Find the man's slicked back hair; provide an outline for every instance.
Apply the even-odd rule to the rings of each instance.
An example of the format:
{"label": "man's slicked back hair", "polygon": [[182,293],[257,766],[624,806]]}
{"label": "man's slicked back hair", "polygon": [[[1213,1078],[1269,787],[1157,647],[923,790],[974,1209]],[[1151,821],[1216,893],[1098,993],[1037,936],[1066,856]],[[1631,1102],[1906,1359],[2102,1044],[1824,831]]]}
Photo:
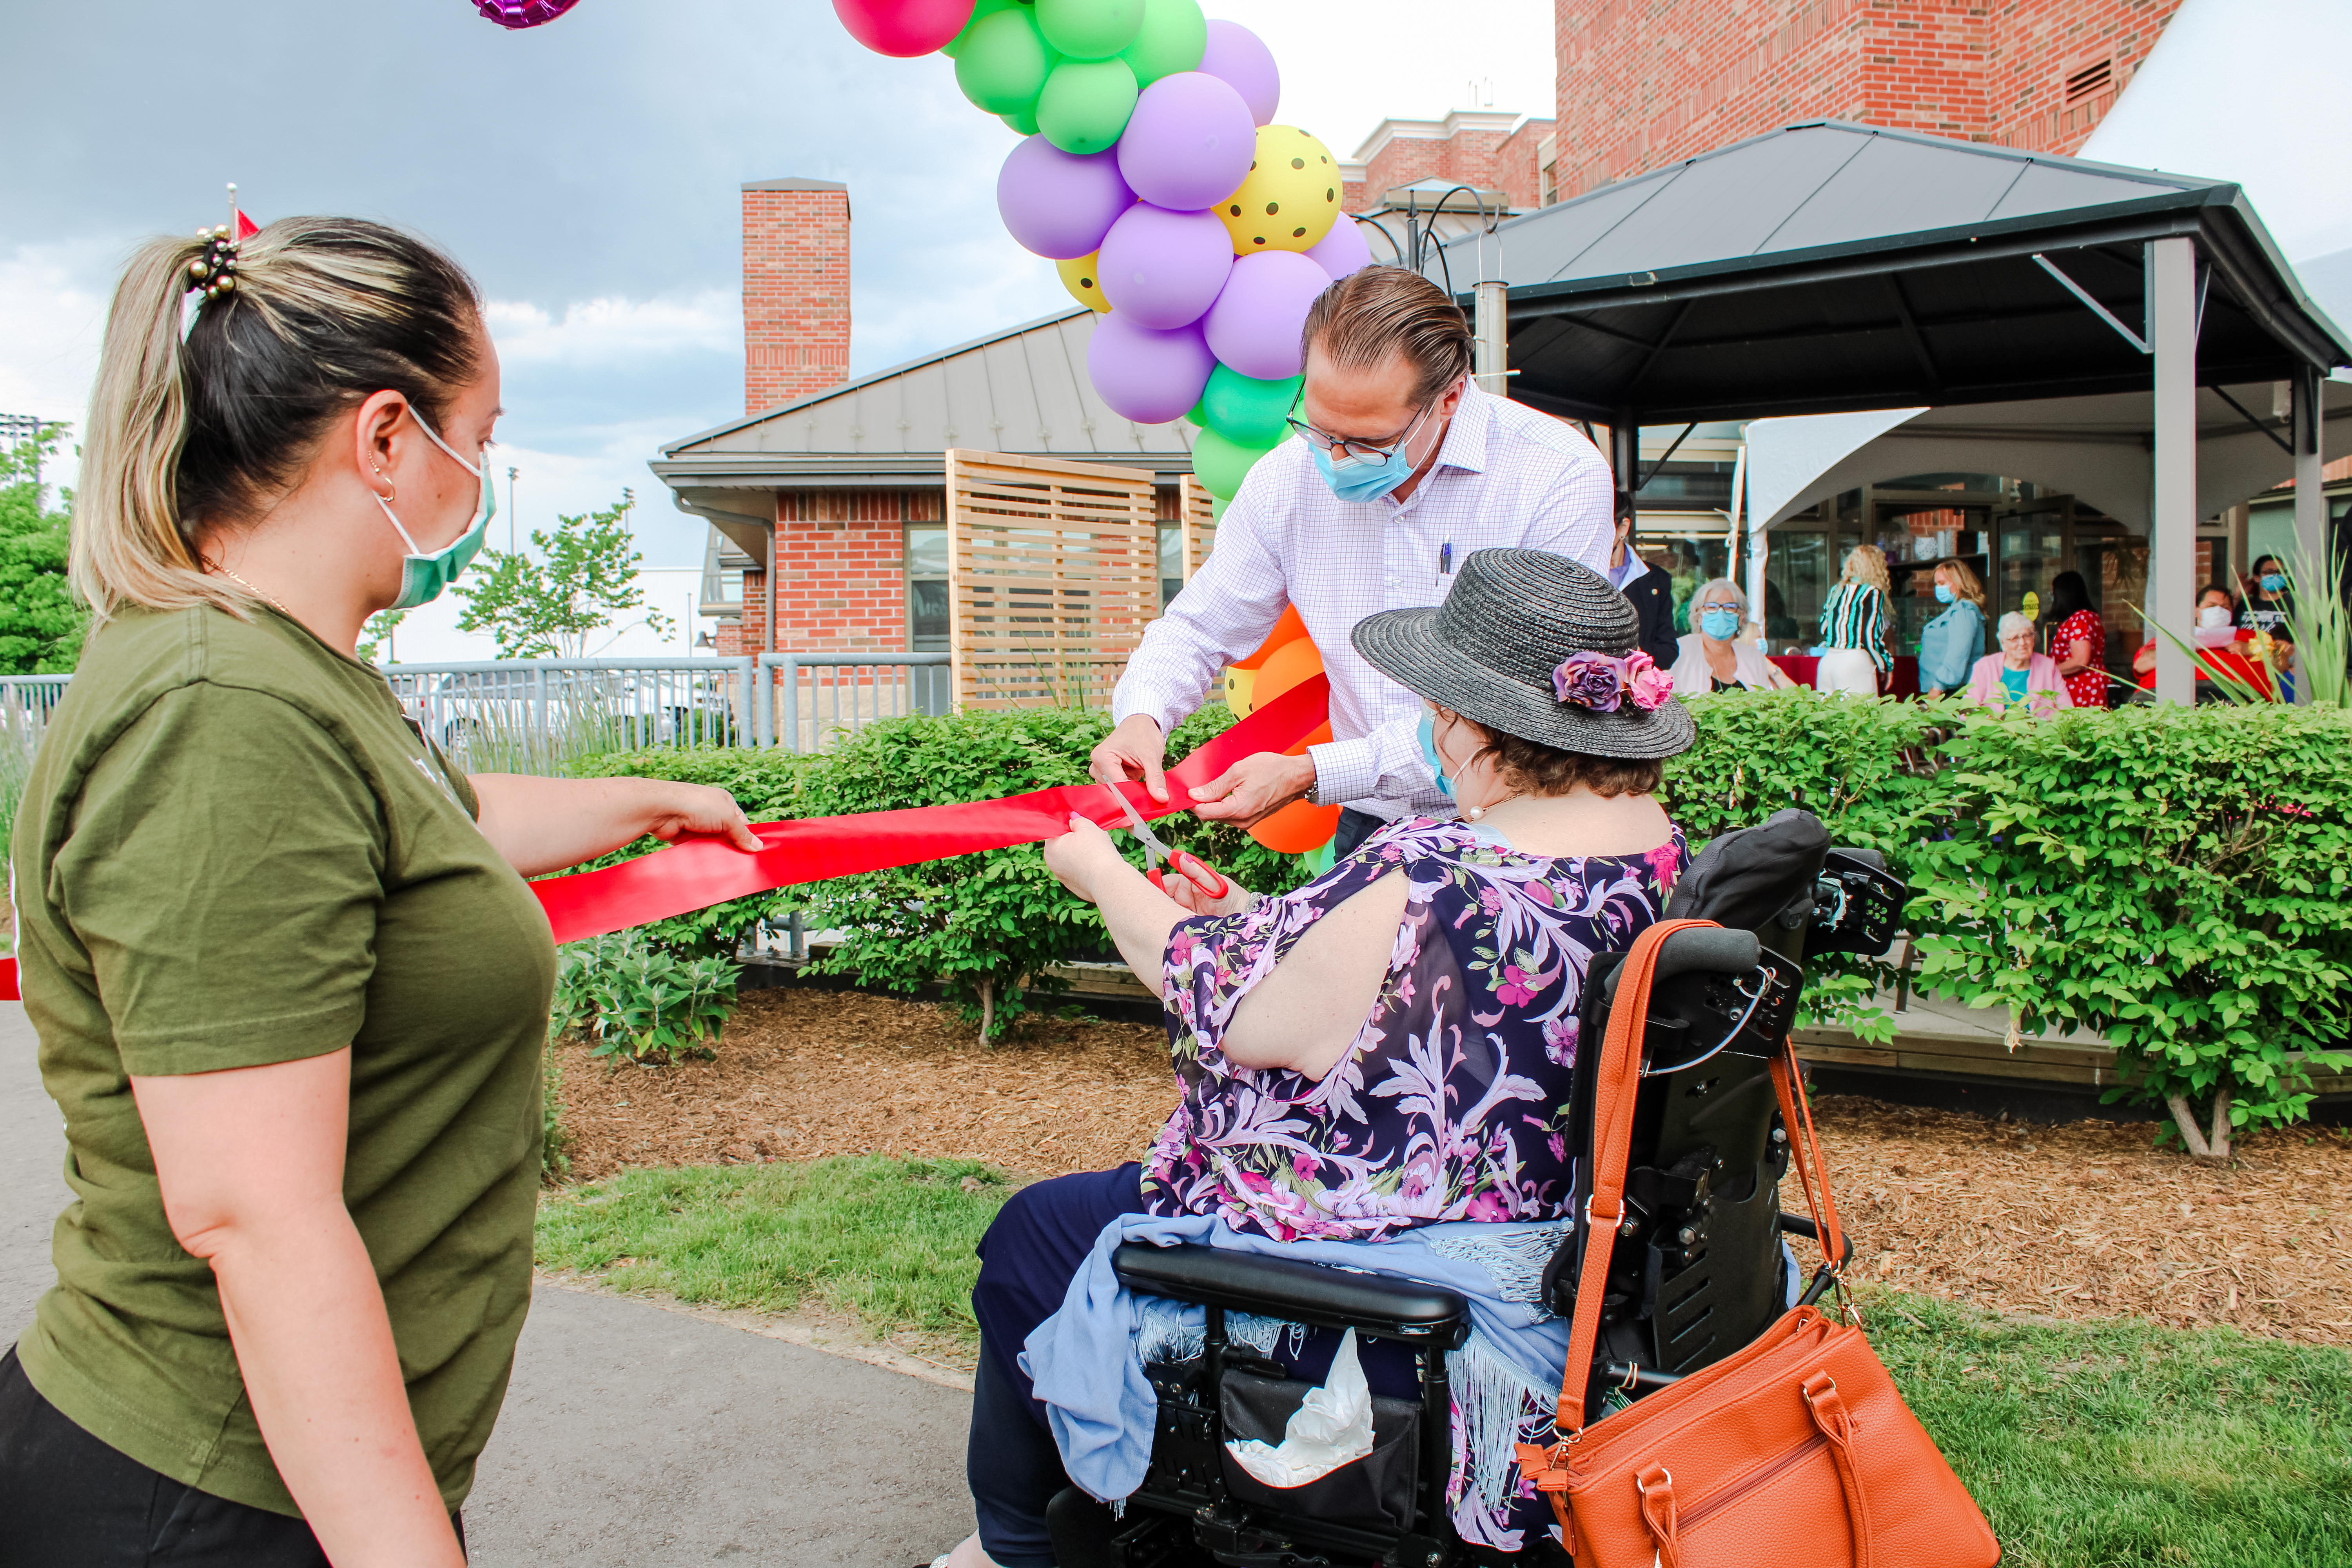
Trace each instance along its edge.
{"label": "man's slicked back hair", "polygon": [[1333,366],[1359,370],[1377,368],[1400,353],[1414,369],[1413,404],[1425,404],[1444,392],[1471,369],[1473,342],[1470,325],[1463,311],[1439,288],[1416,272],[1395,266],[1368,265],[1332,284],[1313,302],[1302,330],[1302,348],[1318,348]]}

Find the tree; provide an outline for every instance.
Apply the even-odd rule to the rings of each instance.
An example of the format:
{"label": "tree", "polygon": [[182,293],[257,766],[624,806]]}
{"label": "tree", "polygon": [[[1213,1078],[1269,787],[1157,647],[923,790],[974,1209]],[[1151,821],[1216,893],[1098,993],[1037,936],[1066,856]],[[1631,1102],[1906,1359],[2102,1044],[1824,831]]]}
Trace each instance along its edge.
{"label": "tree", "polygon": [[60,510],[46,510],[44,489],[37,478],[42,460],[56,452],[67,426],[52,424],[43,426],[37,438],[0,454],[0,674],[69,673],[77,663],[89,620],[86,610],[72,598],[66,575],[72,493],[59,490]]}
{"label": "tree", "polygon": [[585,657],[590,637],[609,627],[617,632],[640,622],[667,639],[674,623],[650,609],[632,621],[614,628],[614,616],[643,605],[643,591],[635,583],[641,553],[635,550],[626,517],[635,505],[634,491],[626,489],[615,507],[583,516],[560,515],[553,532],[535,529],[529,537],[541,556],[488,551],[454,590],[468,603],[457,624],[462,631],[490,631],[502,658]]}

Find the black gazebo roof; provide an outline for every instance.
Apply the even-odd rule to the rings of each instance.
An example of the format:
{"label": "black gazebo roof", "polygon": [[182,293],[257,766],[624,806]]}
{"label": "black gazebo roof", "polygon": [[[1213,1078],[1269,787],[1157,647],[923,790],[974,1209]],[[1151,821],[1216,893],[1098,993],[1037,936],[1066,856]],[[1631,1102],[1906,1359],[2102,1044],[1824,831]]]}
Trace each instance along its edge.
{"label": "black gazebo roof", "polygon": [[2286,379],[2304,368],[2352,364],[2352,341],[2307,298],[2238,185],[1836,121],[1794,124],[1501,224],[1491,236],[1462,237],[1433,254],[1425,271],[1459,293],[1478,279],[1481,244],[1490,276],[1507,281],[1513,397],[1568,416],[1654,424],[2084,395],[2147,388],[2152,361],[2116,329],[2144,334],[2143,241],[2176,235],[2198,239],[2203,301],[2196,379],[2202,384]]}

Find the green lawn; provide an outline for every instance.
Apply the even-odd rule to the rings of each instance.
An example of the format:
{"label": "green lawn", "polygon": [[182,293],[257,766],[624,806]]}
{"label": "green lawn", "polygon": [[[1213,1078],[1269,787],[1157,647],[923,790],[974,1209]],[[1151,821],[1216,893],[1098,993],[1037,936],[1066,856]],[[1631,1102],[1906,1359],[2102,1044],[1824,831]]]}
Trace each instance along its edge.
{"label": "green lawn", "polygon": [[[1914,1408],[1989,1515],[2013,1568],[2340,1568],[2352,1563],[2352,1358],[2341,1351],[2250,1339],[2227,1330],[2184,1333],[2124,1319],[2092,1324],[2013,1320],[1928,1298],[1871,1288],[1861,1298],[1873,1342]],[[614,1289],[662,1291],[696,1303],[782,1310],[810,1300],[853,1311],[877,1333],[908,1329],[971,1338],[972,1247],[1011,1189],[996,1172],[961,1163],[867,1159],[629,1173],[605,1183],[548,1194],[538,1222],[541,1265],[593,1273]]]}

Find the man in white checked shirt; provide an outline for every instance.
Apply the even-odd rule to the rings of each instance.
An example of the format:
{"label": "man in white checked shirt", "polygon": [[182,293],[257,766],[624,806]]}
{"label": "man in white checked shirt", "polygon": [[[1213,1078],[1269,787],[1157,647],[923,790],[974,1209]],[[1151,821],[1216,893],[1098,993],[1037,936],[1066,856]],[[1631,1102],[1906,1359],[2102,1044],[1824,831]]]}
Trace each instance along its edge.
{"label": "man in white checked shirt", "polygon": [[1498,545],[1555,552],[1605,573],[1612,543],[1613,479],[1597,449],[1571,426],[1479,389],[1468,380],[1472,339],[1464,313],[1433,283],[1403,268],[1369,266],[1331,287],[1307,316],[1305,384],[1293,437],[1258,461],[1225,510],[1209,559],[1143,637],[1113,696],[1117,727],[1089,759],[1097,779],[1140,778],[1163,801],[1164,735],[1200,705],[1223,667],[1254,650],[1293,604],[1321,654],[1331,685],[1332,741],[1295,758],[1269,752],[1250,756],[1192,793],[1200,816],[1250,825],[1301,796],[1345,805],[1336,847],[1345,855],[1385,820],[1411,815],[1454,816],[1420,749],[1421,699],[1377,673],[1353,649],[1349,634],[1359,620],[1382,610],[1437,605],[1469,553]]}

